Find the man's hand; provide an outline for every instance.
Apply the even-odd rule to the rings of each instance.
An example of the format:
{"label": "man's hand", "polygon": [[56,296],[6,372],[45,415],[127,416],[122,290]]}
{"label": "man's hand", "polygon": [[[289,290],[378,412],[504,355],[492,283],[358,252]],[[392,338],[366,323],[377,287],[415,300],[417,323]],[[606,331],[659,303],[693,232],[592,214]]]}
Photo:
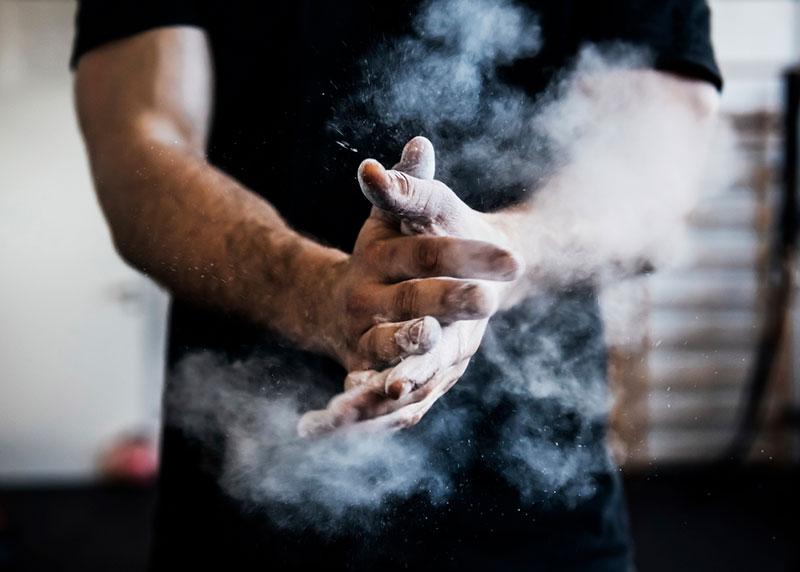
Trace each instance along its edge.
{"label": "man's hand", "polygon": [[[323,333],[332,354],[351,372],[383,368],[393,365],[410,356],[427,354],[437,345],[442,335],[441,326],[460,321],[482,320],[493,314],[499,303],[499,283],[514,281],[521,271],[520,259],[495,240],[486,241],[449,231],[456,222],[441,216],[436,202],[429,200],[448,190],[454,202],[442,201],[441,206],[462,204],[449,189],[432,180],[433,170],[432,146],[425,138],[417,138],[407,145],[395,170],[388,172],[375,162],[365,162],[359,170],[359,178],[363,190],[374,204],[383,198],[382,208],[374,208],[361,230],[351,256],[337,265],[332,276],[328,326]],[[434,374],[412,371],[412,379],[422,383]],[[429,216],[432,222],[425,234],[407,232],[413,228],[422,229]],[[415,195],[413,186],[424,184]],[[350,378],[345,385],[351,387],[355,382]],[[446,333],[444,339],[449,340],[453,334]]]}
{"label": "man's hand", "polygon": [[[416,424],[439,397],[448,391],[460,378],[480,344],[490,316],[499,306],[504,305],[513,286],[513,280],[481,283],[482,295],[492,302],[485,315],[474,318],[465,317],[445,325],[439,343],[427,353],[408,357],[393,368],[382,371],[357,371],[348,376],[344,393],[334,398],[325,410],[309,412],[299,421],[298,432],[305,436],[318,434],[355,423],[359,429],[368,430],[398,429]],[[359,169],[359,180],[364,193],[376,207],[371,217],[383,221],[385,229],[400,230],[408,236],[406,240],[464,239],[506,248],[509,241],[501,229],[493,224],[491,216],[473,210],[464,203],[444,184],[434,180],[434,150],[428,139],[418,137],[411,141],[404,151],[404,160],[391,171],[387,171],[376,161],[366,160]],[[516,263],[515,279],[522,274],[521,258],[514,255]]]}

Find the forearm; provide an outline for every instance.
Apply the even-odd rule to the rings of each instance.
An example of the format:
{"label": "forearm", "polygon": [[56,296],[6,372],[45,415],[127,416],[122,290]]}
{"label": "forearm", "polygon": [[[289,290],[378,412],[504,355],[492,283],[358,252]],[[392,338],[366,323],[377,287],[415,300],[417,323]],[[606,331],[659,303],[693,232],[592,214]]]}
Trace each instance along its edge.
{"label": "forearm", "polygon": [[207,38],[201,30],[186,25],[154,29],[92,50],[81,58],[75,77],[76,109],[92,167],[98,197],[110,227],[118,251],[131,264],[164,285],[174,296],[247,319],[277,332],[303,347],[326,350],[319,326],[327,319],[320,304],[308,304],[308,299],[319,300],[331,281],[329,274],[344,254],[321,246],[291,230],[272,206],[208,163],[204,155],[211,116],[213,72]]}
{"label": "forearm", "polygon": [[110,226],[117,249],[128,262],[152,277],[177,297],[245,318],[279,333],[302,347],[324,351],[324,342],[317,334],[324,319],[318,306],[307,302],[319,298],[321,290],[331,287],[333,267],[347,255],[324,247],[291,230],[272,206],[211,165],[201,156],[174,138],[130,134],[119,138],[120,142],[102,141],[90,151],[100,201]]}

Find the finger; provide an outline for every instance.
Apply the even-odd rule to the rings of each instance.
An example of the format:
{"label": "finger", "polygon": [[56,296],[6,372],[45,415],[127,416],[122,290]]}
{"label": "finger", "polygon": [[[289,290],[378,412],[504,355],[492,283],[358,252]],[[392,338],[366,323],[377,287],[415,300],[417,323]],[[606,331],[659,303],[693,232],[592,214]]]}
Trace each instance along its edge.
{"label": "finger", "polygon": [[344,384],[352,386],[344,392],[334,397],[328,404],[325,409],[306,412],[299,420],[297,426],[297,431],[300,437],[312,437],[333,431],[342,426],[353,423],[363,418],[370,418],[385,411],[379,406],[387,400],[383,393],[386,371],[382,372],[367,371],[349,375]]}
{"label": "finger", "polygon": [[358,419],[358,411],[355,409],[349,412],[351,416],[344,416],[340,411],[332,409],[329,407],[324,409],[309,411],[302,415],[299,420],[297,426],[297,434],[302,438],[306,438],[313,437],[329,433],[344,425],[355,423]]}
{"label": "finger", "polygon": [[440,372],[431,383],[413,392],[400,401],[390,399],[380,392],[386,372],[358,372],[362,385],[348,391],[334,398],[324,410],[309,411],[300,418],[297,428],[298,435],[304,438],[317,436],[346,428],[356,428],[360,432],[379,432],[396,430],[416,424],[432,405],[454,385],[463,374],[469,362],[467,359]]}
{"label": "finger", "polygon": [[400,162],[393,167],[393,170],[401,171],[416,178],[426,180],[432,180],[435,175],[435,154],[433,145],[426,137],[418,136],[410,140],[405,146],[402,153]]}
{"label": "finger", "polygon": [[399,283],[371,288],[360,302],[369,308],[374,308],[378,315],[374,317],[379,321],[398,322],[431,315],[444,325],[459,320],[476,320],[489,317],[495,312],[498,306],[497,293],[491,288],[484,284],[448,278],[428,278],[408,280]]}
{"label": "finger", "polygon": [[398,400],[387,400],[371,415],[364,415],[363,420],[385,416],[401,410],[409,411],[408,407],[421,403],[426,404],[431,404],[437,400],[453,386],[463,374],[471,360],[467,358],[446,368],[442,368],[426,385],[415,390]]}
{"label": "finger", "polygon": [[424,402],[429,403],[437,400],[448,391],[461,377],[468,366],[471,358],[467,358],[445,368],[431,379],[431,381],[423,386],[417,388],[400,400],[395,401],[396,404],[385,407],[387,411],[399,410],[409,405]]}
{"label": "finger", "polygon": [[471,214],[471,209],[457,197],[453,191],[439,181],[416,178],[404,172],[394,170],[388,171],[378,162],[372,159],[366,159],[359,167],[358,178],[362,193],[376,206],[396,216],[408,219],[418,224],[435,221],[449,226],[458,226],[458,220]]}
{"label": "finger", "polygon": [[321,435],[333,431],[336,427],[333,422],[333,419],[328,409],[316,410],[307,412],[301,416],[298,422],[296,430],[299,437],[304,438],[309,438]]}
{"label": "finger", "polygon": [[395,431],[411,427],[417,424],[433,405],[439,399],[453,387],[461,377],[468,366],[469,360],[464,361],[448,368],[436,376],[428,386],[417,390],[408,396],[406,401],[396,402],[390,408],[390,412],[375,418],[359,421],[350,425],[347,430],[368,432],[378,432]]}
{"label": "finger", "polygon": [[410,357],[391,369],[386,378],[385,393],[395,399],[400,399],[412,392],[417,388],[424,387],[439,371],[470,358],[477,350],[483,335],[486,324],[484,320],[480,322],[461,322],[450,326],[443,331],[442,339],[434,350],[423,356],[414,356]]}
{"label": "finger", "polygon": [[381,323],[372,327],[360,337],[358,344],[358,353],[363,356],[371,365],[392,365],[409,356],[427,353],[437,344],[441,336],[441,326],[435,318],[428,316],[399,323]]}
{"label": "finger", "polygon": [[[433,180],[435,172],[435,152],[432,144],[426,137],[418,136],[410,140],[405,146],[402,153],[400,162],[395,165],[394,169],[423,180]],[[379,238],[383,235],[396,233],[396,220],[374,209],[372,214],[365,226],[375,226],[367,231],[375,238]]]}
{"label": "finger", "polygon": [[[352,371],[347,376],[344,383],[344,388],[345,392],[355,388],[364,386],[368,384],[383,372],[372,370],[361,370],[359,371]],[[385,379],[386,374],[382,375]]]}
{"label": "finger", "polygon": [[383,279],[391,281],[438,276],[466,279],[481,279],[503,281],[509,281],[517,279],[523,266],[518,256],[507,250],[488,242],[449,237],[417,236],[407,236],[378,241],[371,246],[370,258],[377,269],[381,271]]}

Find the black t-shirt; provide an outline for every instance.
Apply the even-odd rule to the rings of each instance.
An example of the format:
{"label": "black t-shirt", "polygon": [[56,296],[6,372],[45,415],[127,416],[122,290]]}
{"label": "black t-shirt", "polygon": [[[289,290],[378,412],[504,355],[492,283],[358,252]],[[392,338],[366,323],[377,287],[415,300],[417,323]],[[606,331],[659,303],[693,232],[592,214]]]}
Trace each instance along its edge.
{"label": "black t-shirt", "polygon": [[[426,466],[447,468],[432,474],[447,476],[446,494],[431,495],[431,482],[395,495],[363,519],[342,518],[338,527],[322,509],[315,511],[312,490],[305,507],[279,498],[233,498],[218,478],[231,454],[229,428],[220,427],[213,440],[199,438],[168,420],[181,417],[181,401],[166,400],[154,565],[157,569],[217,566],[227,570],[257,568],[294,569],[314,565],[335,569],[416,568],[425,569],[626,570],[630,556],[622,496],[615,470],[604,451],[604,420],[592,403],[602,401],[606,367],[601,324],[592,290],[579,288],[556,294],[543,294],[493,318],[482,346],[461,382],[414,428],[397,439],[425,442]],[[84,0],[79,7],[73,63],[96,46],[161,26],[187,25],[202,28],[209,38],[214,66],[214,105],[208,160],[272,203],[294,228],[348,251],[370,209],[354,181],[357,165],[369,155],[392,165],[403,141],[425,129],[425,122],[388,125],[384,117],[369,117],[371,99],[358,98],[380,74],[381,58],[413,57],[421,1],[222,2],[210,0]],[[532,101],[546,90],[586,44],[625,43],[646,48],[653,67],[722,85],[709,39],[709,10],[703,0],[528,0],[521,3],[536,14],[542,46],[516,54],[497,69],[496,85],[516,86]],[[344,371],[331,361],[289,348],[246,324],[175,299],[171,308],[168,387],[186,381],[174,369],[185,358],[209,349],[231,361],[256,355],[261,365],[252,388],[254,397],[279,393],[300,362],[319,392],[309,400],[318,405],[340,390]],[[519,200],[522,190],[511,185],[491,190],[462,164],[446,170],[447,182],[472,206],[486,211]],[[466,135],[461,125],[450,125],[451,143],[434,138],[447,136],[447,129],[431,134],[440,149]],[[509,379],[529,391],[488,391]],[[470,1],[462,4],[508,7],[511,2]],[[449,2],[451,21],[463,16],[458,2]],[[318,528],[313,520],[324,516],[329,524]],[[387,89],[388,83],[376,80],[374,89]],[[460,419],[443,426],[436,419]]]}

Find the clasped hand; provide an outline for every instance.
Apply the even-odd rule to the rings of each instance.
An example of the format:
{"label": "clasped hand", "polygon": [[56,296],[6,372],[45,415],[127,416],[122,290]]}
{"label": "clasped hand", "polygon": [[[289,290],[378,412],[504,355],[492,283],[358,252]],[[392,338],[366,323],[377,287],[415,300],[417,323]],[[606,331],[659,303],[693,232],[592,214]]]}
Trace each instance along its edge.
{"label": "clasped hand", "polygon": [[374,206],[360,232],[351,256],[338,266],[333,298],[341,305],[332,324],[333,355],[348,369],[343,392],[331,400],[325,409],[306,413],[298,423],[300,436],[314,436],[345,427],[367,431],[395,430],[415,425],[439,398],[460,379],[481,342],[489,319],[503,303],[504,298],[523,271],[523,260],[511,250],[508,238],[489,216],[469,208],[448,186],[434,179],[435,159],[432,143],[420,136],[406,144],[400,162],[389,171],[370,158],[359,166],[358,179],[362,191]]}

